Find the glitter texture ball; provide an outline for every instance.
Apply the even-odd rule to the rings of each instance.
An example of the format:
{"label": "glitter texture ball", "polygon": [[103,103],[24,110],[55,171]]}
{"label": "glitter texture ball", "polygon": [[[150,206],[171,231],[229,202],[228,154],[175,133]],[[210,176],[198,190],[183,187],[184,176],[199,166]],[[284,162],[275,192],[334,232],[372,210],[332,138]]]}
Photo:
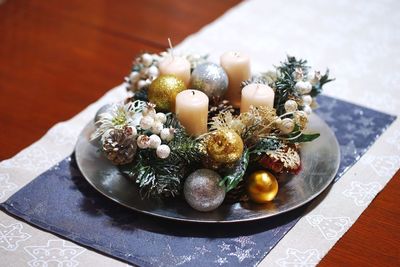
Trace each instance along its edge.
{"label": "glitter texture ball", "polygon": [[199,211],[205,212],[210,211],[215,209],[221,205],[225,197],[225,186],[220,186],[219,182],[221,178],[219,174],[214,171],[207,169],[199,169],[194,172],[188,176],[185,182],[184,187],[184,195],[187,202],[191,207]]}
{"label": "glitter texture ball", "polygon": [[175,106],[175,99],[177,94],[182,91],[186,89],[183,81],[173,75],[161,75],[156,79],[152,82],[148,90],[148,98],[150,102],[156,104],[156,108],[163,111],[173,111]]}
{"label": "glitter texture ball", "polygon": [[235,131],[228,129],[222,129],[215,131],[210,134],[206,141],[206,146],[207,152],[211,159],[218,163],[232,163],[238,161],[241,157],[243,153],[243,146],[244,148],[243,142],[241,138]]}
{"label": "glitter texture ball", "polygon": [[251,200],[257,203],[266,203],[274,199],[278,192],[278,184],[277,180],[274,175],[269,172],[262,170],[253,173],[248,177],[247,182],[247,191],[249,196]]}
{"label": "glitter texture ball", "polygon": [[191,80],[191,85],[193,89],[197,89],[204,92],[210,99],[218,99],[222,97],[226,93],[228,85],[228,77],[226,73],[222,67],[214,63],[207,62],[200,65],[195,68],[192,73]]}

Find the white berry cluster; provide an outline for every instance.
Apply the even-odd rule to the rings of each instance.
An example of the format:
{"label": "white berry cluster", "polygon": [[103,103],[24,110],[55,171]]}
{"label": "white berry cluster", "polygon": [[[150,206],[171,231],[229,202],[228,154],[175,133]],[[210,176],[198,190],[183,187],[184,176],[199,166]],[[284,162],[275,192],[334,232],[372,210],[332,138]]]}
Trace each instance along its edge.
{"label": "white berry cluster", "polygon": [[154,54],[144,53],[136,58],[133,63],[132,71],[129,76],[125,77],[125,85],[127,90],[135,92],[147,88],[151,83],[154,80],[159,76],[159,72],[158,65],[164,54]]}
{"label": "white berry cluster", "polygon": [[139,135],[137,139],[137,144],[140,149],[156,149],[156,154],[159,158],[166,159],[170,154],[170,147],[166,144],[162,144],[163,141],[167,142],[171,141],[174,137],[174,128],[165,128],[164,125],[167,119],[165,114],[160,112],[156,113],[155,109],[155,105],[148,103],[146,107],[144,108],[142,113],[142,117],[139,124],[142,130],[149,132],[150,135],[144,134]]}
{"label": "white berry cluster", "polygon": [[[278,119],[276,122],[278,126],[280,131],[284,134],[290,133],[294,130],[295,126],[295,120],[298,122],[307,120],[307,116],[311,114],[312,110],[311,106],[313,99],[310,94],[312,90],[313,85],[316,85],[321,80],[321,75],[319,71],[315,71],[314,74],[308,75],[306,78],[301,68],[296,68],[292,75],[296,83],[293,89],[301,96],[300,101],[298,101],[291,99],[287,100],[284,105],[285,111],[293,114],[293,119],[291,118]],[[301,106],[301,110],[299,110],[299,105]]]}
{"label": "white berry cluster", "polygon": [[[321,77],[321,73],[319,71],[315,71],[313,74],[309,74],[306,78],[301,68],[296,68],[292,75],[296,82],[294,88],[297,93],[301,96],[301,100],[302,110],[309,116],[312,112],[311,106],[313,99],[310,94],[312,90],[313,85],[315,85],[320,82]],[[287,106],[285,102],[285,108],[287,112],[292,112],[297,109],[297,104],[294,110],[289,111],[287,110],[293,108],[293,104],[288,103]],[[288,109],[286,109],[287,107],[288,105]]]}

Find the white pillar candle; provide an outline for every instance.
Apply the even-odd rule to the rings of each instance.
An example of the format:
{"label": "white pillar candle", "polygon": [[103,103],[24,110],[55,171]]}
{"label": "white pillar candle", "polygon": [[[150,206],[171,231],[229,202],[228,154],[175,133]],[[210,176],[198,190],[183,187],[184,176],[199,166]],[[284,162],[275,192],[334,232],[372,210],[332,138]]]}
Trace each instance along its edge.
{"label": "white pillar candle", "polygon": [[251,105],[255,107],[265,106],[268,107],[273,108],[274,102],[274,92],[272,88],[265,84],[249,84],[243,88],[242,93],[240,109],[241,113],[249,111]]}
{"label": "white pillar candle", "polygon": [[194,136],[198,136],[202,134],[207,132],[208,111],[209,99],[206,94],[197,90],[189,89],[181,92],[177,95],[176,100],[176,114],[181,124],[185,127],[187,134]]}
{"label": "white pillar candle", "polygon": [[178,78],[182,80],[185,84],[186,88],[189,85],[191,72],[190,71],[191,69],[190,62],[186,59],[182,57],[172,56],[173,55],[168,55],[164,60],[159,63],[159,70],[161,75],[170,74],[174,75]]}
{"label": "white pillar candle", "polygon": [[250,59],[247,55],[237,52],[225,52],[220,59],[220,64],[226,72],[228,76],[229,81],[227,93],[225,94],[225,98],[230,101],[230,104],[237,108],[240,106],[241,94],[241,82],[251,78]]}

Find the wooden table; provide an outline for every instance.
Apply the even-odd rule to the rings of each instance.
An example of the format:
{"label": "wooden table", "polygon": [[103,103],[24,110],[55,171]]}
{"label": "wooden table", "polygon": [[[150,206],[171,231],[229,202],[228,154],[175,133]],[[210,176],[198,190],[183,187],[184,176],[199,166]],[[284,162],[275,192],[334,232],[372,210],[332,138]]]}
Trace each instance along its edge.
{"label": "wooden table", "polygon": [[[188,35],[195,32],[221,15],[240,0],[208,1],[185,0],[164,1],[158,0],[136,1],[86,0],[34,1],[10,0],[0,5],[0,145],[0,160],[8,158],[41,137],[54,124],[72,117],[111,88],[122,82],[124,75],[128,74],[133,57],[142,51],[158,52],[166,48],[168,36],[177,44]],[[399,266],[400,230],[399,226],[400,216],[400,171],[395,176],[352,227],[321,262],[321,266],[342,266],[346,265],[363,266]]]}

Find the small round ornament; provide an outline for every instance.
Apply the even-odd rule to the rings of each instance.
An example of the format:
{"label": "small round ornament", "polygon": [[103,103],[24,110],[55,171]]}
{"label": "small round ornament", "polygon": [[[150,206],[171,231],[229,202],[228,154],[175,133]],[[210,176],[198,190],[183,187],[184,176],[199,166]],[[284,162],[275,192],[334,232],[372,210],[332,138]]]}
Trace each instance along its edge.
{"label": "small round ornament", "polygon": [[303,108],[303,111],[308,115],[310,115],[312,113],[312,109],[309,105],[305,105]]}
{"label": "small round ornament", "polygon": [[214,99],[218,100],[220,98],[226,93],[228,86],[228,77],[226,73],[222,67],[214,63],[207,62],[199,65],[193,70],[191,77],[191,85],[193,89],[197,89],[204,92],[210,99]]}
{"label": "small round ornament", "polygon": [[158,121],[154,121],[154,122],[150,130],[153,133],[159,135],[157,134],[161,134],[160,133],[163,128],[163,124],[162,123]]}
{"label": "small round ornament", "polygon": [[176,131],[172,128],[163,128],[160,133],[160,135],[161,139],[167,142],[168,142],[172,140],[174,136],[174,131]]}
{"label": "small round ornament", "polygon": [[184,196],[188,204],[193,208],[199,211],[205,212],[210,211],[215,209],[221,205],[225,197],[225,185],[220,186],[219,183],[221,179],[220,175],[214,171],[207,169],[199,169],[194,172],[188,176],[184,184]]}
{"label": "small round ornament", "polygon": [[155,117],[156,120],[163,124],[165,123],[167,119],[166,114],[160,112],[156,114]]}
{"label": "small round ornament", "polygon": [[251,200],[257,203],[266,203],[274,199],[278,192],[278,184],[277,180],[274,175],[267,171],[260,170],[253,173],[248,177],[247,182],[247,191],[249,196]]}
{"label": "small round ornament", "polygon": [[97,123],[100,119],[100,115],[104,113],[107,113],[112,109],[113,105],[111,104],[106,104],[104,105],[97,111],[95,115],[94,122]]}
{"label": "small round ornament", "polygon": [[297,101],[291,100],[287,100],[284,105],[284,107],[287,113],[288,112],[292,112],[296,111],[298,106],[296,102]]}
{"label": "small round ornament", "polygon": [[153,126],[154,122],[154,121],[153,117],[152,117],[148,115],[144,116],[143,116],[140,121],[140,126],[143,130],[147,130],[151,128]]}
{"label": "small round ornament", "polygon": [[306,81],[307,82],[302,81],[298,81],[295,85],[294,89],[300,94],[307,94],[311,92],[312,88],[312,86],[310,82]]}
{"label": "small round ornament", "polygon": [[162,141],[161,142],[161,138],[158,135],[154,134],[152,134],[149,138],[149,147],[152,148],[156,149],[156,148],[160,146]]}
{"label": "small round ornament", "polygon": [[145,149],[149,147],[150,145],[150,140],[148,136],[146,135],[142,135],[138,136],[138,137],[136,141],[137,141],[137,146],[142,149]]}
{"label": "small round ornament", "polygon": [[288,118],[283,118],[281,122],[279,127],[280,131],[284,134],[288,134],[294,130],[295,125],[292,119]]}
{"label": "small round ornament", "polygon": [[171,151],[169,146],[164,144],[160,145],[159,145],[156,150],[156,154],[159,158],[163,159],[168,158],[168,155],[169,157]]}
{"label": "small round ornament", "polygon": [[302,98],[303,105],[311,105],[311,104],[313,100],[311,96],[309,95],[303,95]]}
{"label": "small round ornament", "polygon": [[206,142],[206,147],[207,153],[211,159],[218,163],[232,163],[238,161],[241,157],[243,153],[243,146],[244,148],[243,142],[241,138],[235,131],[228,129],[221,129],[213,132],[207,137]]}
{"label": "small round ornament", "polygon": [[144,53],[141,57],[143,65],[146,67],[152,66],[151,65],[153,61],[153,57],[150,54],[146,53]]}
{"label": "small round ornament", "polygon": [[152,82],[148,90],[148,97],[149,101],[155,104],[157,109],[164,111],[173,111],[175,104],[175,99],[177,94],[182,91],[186,89],[184,82],[180,79],[172,75],[161,75],[156,79]]}

